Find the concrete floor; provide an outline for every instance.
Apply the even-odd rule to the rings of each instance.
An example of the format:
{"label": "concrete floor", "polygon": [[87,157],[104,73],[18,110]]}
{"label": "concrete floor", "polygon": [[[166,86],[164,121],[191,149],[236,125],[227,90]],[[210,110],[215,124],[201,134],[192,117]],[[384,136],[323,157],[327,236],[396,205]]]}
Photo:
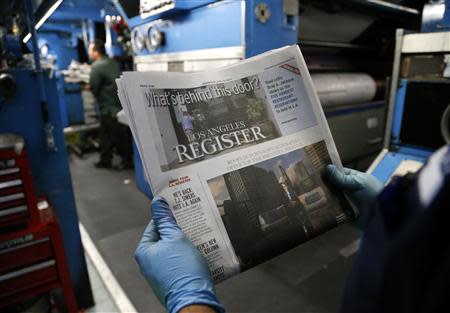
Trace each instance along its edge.
{"label": "concrete floor", "polygon": [[[343,225],[272,260],[219,284],[216,288],[218,295],[228,312],[339,312],[340,300],[347,275],[351,267],[357,246],[358,231],[354,225]],[[71,170],[80,222],[84,225],[95,245],[135,307],[140,312],[164,312],[164,308],[159,303],[139,271],[133,256],[135,248],[144,228],[150,219],[150,201],[136,189],[134,182],[134,172],[97,169],[92,166],[98,156],[90,154],[83,159],[73,157],[71,161]],[[131,183],[123,183],[131,178]]]}
{"label": "concrete floor", "polygon": [[118,312],[118,309],[100,276],[100,275],[93,264],[91,259],[87,256],[86,258],[89,275],[90,280],[93,292],[95,302],[95,306],[92,307],[85,311],[85,313],[99,313],[114,312]]}

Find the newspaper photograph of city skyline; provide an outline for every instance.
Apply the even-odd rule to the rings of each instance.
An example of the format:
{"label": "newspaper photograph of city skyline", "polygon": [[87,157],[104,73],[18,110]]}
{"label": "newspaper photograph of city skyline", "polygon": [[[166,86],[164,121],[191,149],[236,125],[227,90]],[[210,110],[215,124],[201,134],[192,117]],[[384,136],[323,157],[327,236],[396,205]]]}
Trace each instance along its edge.
{"label": "newspaper photograph of city skyline", "polygon": [[323,177],[325,168],[331,161],[324,140],[288,153],[208,180],[208,184],[234,249],[240,261],[242,270],[250,268],[290,249],[316,236],[353,217],[353,211],[343,195],[334,190]]}

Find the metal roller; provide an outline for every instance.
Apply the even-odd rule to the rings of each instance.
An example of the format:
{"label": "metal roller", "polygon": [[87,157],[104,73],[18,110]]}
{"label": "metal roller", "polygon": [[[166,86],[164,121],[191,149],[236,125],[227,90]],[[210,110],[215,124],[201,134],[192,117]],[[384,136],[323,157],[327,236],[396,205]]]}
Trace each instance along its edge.
{"label": "metal roller", "polygon": [[376,91],[376,82],[372,77],[364,73],[319,73],[311,75],[314,85],[320,100],[323,107],[329,107],[354,104],[365,103],[370,102],[375,97]]}

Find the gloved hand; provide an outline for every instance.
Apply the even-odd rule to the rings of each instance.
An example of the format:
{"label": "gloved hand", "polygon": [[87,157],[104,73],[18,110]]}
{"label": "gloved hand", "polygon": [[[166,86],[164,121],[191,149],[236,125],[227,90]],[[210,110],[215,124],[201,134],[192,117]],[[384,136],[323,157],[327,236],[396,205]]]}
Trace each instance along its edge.
{"label": "gloved hand", "polygon": [[349,168],[344,168],[343,172],[339,170],[335,165],[327,165],[327,175],[330,182],[343,191],[357,208],[360,212],[360,216],[358,219],[359,226],[363,226],[366,224],[369,210],[375,202],[377,195],[383,190],[383,184],[376,178],[374,176],[364,172],[360,172]]}
{"label": "gloved hand", "polygon": [[153,198],[151,207],[153,219],[147,227],[144,233],[135,253],[135,258],[143,275],[147,280],[161,303],[166,306],[169,313],[177,313],[184,307],[195,304],[201,304],[209,306],[218,312],[225,312],[215,293],[213,281],[205,260],[191,242],[186,237],[178,225],[166,201],[160,197]]}

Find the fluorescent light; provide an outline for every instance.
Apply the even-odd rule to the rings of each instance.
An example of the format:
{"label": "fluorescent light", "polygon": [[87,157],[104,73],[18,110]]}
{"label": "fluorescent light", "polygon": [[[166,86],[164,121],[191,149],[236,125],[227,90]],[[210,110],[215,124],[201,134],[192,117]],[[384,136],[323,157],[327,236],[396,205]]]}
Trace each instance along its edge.
{"label": "fluorescent light", "polygon": [[[63,0],[57,0],[49,9],[44,15],[35,25],[35,30],[38,30],[53,13],[59,7]],[[27,43],[30,38],[31,38],[31,33],[29,33],[24,37],[23,42],[23,43]]]}
{"label": "fluorescent light", "polygon": [[371,3],[382,6],[386,8],[396,9],[401,11],[406,12],[417,15],[420,13],[417,9],[415,9],[400,5],[396,4],[381,0],[368,0],[369,3]]}
{"label": "fluorescent light", "polygon": [[28,41],[31,37],[31,33],[28,33],[23,39],[23,43],[27,43]]}
{"label": "fluorescent light", "polygon": [[62,2],[64,0],[57,0],[57,2],[55,2],[40,20],[36,23],[35,28],[37,31],[44,23],[53,13],[59,6]]}

